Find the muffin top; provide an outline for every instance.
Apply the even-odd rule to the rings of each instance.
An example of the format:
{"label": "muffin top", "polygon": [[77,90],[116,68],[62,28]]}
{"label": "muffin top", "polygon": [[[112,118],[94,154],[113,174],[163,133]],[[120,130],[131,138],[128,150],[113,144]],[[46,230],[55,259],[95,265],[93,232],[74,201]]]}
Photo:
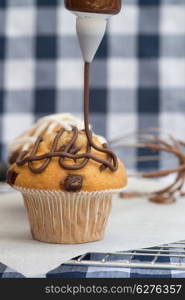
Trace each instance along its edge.
{"label": "muffin top", "polygon": [[30,130],[25,133],[14,141],[11,146],[11,155],[17,153],[16,161],[12,165],[9,170],[7,176],[7,181],[10,185],[14,185],[18,187],[33,189],[58,190],[71,192],[88,191],[96,191],[123,188],[127,183],[127,177],[125,169],[121,161],[117,158],[115,154],[107,148],[106,140],[104,138],[94,135],[91,130],[91,135],[90,139],[85,132],[83,122],[70,115],[54,115],[43,118]]}

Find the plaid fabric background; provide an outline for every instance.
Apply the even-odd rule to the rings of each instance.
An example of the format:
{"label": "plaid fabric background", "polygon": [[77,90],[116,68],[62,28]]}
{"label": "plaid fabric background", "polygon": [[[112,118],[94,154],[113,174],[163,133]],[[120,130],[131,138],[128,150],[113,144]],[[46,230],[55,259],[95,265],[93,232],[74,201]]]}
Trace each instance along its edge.
{"label": "plaid fabric background", "polygon": [[[76,263],[63,264],[45,274],[31,276],[37,278],[185,278],[185,270],[175,269],[174,267],[174,263],[178,264],[180,261],[184,266],[185,260],[183,257],[176,257],[177,253],[174,249],[170,247],[170,243],[166,249],[165,255],[169,255],[168,254],[169,249],[175,252],[171,252],[172,256],[161,256],[157,258],[156,263],[161,264],[167,264],[172,266],[172,268],[161,268],[157,269],[149,268],[145,268],[129,267],[125,268],[120,266],[115,267],[105,266],[90,265],[87,261],[96,261],[100,262],[106,255],[106,253],[88,253],[85,257],[87,264],[80,265],[74,264]],[[0,278],[21,278],[25,277],[23,274],[19,273],[15,270],[13,270],[1,263],[0,264]],[[143,256],[135,255],[138,251],[128,251],[133,254],[131,260],[132,263],[151,263],[155,256]],[[109,261],[113,261],[118,262],[118,260],[130,260],[131,255],[128,253],[128,256],[124,255],[109,254]],[[161,250],[161,247],[153,247],[152,246],[152,250],[156,249],[156,253]],[[178,251],[182,251],[182,256],[184,253],[184,248],[180,249],[179,247]],[[150,250],[151,248],[148,248],[149,254]]]}
{"label": "plaid fabric background", "polygon": [[[96,132],[106,136],[110,139],[123,133],[145,127],[161,127],[184,139],[185,125],[185,0],[124,0],[122,12],[111,20],[107,34],[92,66],[91,91],[91,122]],[[6,159],[6,144],[12,139],[30,126],[40,116],[56,112],[71,112],[78,116],[82,116],[82,109],[83,65],[75,31],[75,17],[63,7],[63,0],[0,0],[0,159]],[[128,153],[124,153],[124,157],[131,154],[130,149]]]}

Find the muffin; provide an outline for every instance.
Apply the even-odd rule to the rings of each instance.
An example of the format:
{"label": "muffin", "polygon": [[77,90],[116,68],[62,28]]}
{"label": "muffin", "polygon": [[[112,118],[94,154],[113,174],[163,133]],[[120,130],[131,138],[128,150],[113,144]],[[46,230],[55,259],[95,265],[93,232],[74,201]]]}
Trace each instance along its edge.
{"label": "muffin", "polygon": [[7,174],[7,183],[22,193],[27,211],[32,234],[35,239],[41,241],[51,243],[60,243],[69,244],[90,242],[99,240],[103,238],[111,207],[113,193],[120,191],[127,185],[127,177],[125,169],[121,161],[108,149],[104,138],[95,135],[91,133],[92,142],[89,142],[88,137],[81,121],[76,119],[69,115],[54,115],[42,119],[27,133],[17,139],[17,147],[14,147],[18,154],[16,161],[11,166]]}

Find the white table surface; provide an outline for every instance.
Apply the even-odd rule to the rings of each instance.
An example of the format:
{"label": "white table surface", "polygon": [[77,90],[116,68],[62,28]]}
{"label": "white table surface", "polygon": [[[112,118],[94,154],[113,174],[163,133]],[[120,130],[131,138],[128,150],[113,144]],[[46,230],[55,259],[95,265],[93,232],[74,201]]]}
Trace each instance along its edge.
{"label": "white table surface", "polygon": [[[175,204],[167,205],[160,205],[148,202],[146,198],[138,199],[121,199],[116,196],[113,201],[113,208],[104,240],[97,242],[79,245],[57,245],[47,244],[35,241],[31,237],[25,209],[23,203],[22,197],[20,193],[15,192],[13,193],[0,193],[0,261],[19,272],[27,276],[34,276],[45,273],[74,257],[89,252],[108,252],[128,250],[154,246],[165,243],[173,242],[185,239],[185,199],[181,198]],[[141,183],[139,185],[141,190]]]}

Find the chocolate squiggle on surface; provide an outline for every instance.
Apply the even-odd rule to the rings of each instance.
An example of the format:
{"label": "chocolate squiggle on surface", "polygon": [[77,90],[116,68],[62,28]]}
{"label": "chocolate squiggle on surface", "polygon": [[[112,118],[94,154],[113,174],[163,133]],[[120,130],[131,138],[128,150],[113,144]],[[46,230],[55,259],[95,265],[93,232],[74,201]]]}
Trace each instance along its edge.
{"label": "chocolate squiggle on surface", "polygon": [[[110,151],[105,143],[102,147],[98,147],[93,141],[92,137],[92,133],[89,127],[89,84],[90,64],[85,62],[84,71],[84,113],[85,133],[87,137],[87,143],[86,152],[81,154],[76,154],[81,150],[76,146],[76,142],[78,138],[79,132],[78,128],[74,127],[72,128],[73,135],[69,143],[58,148],[58,144],[60,139],[66,130],[62,128],[58,131],[51,147],[51,151],[42,155],[37,155],[38,150],[40,145],[44,138],[40,136],[35,143],[31,152],[29,156],[29,151],[22,151],[16,161],[17,166],[22,166],[28,163],[29,170],[36,174],[42,173],[48,166],[52,159],[57,157],[59,158],[58,162],[61,167],[68,170],[79,170],[86,166],[89,160],[97,161],[100,165],[100,170],[102,171],[108,167],[111,171],[116,171],[118,168],[118,162],[117,157],[111,150]],[[92,149],[93,149],[99,152],[107,154],[107,160],[102,159],[98,157],[92,153]],[[44,161],[40,167],[35,167],[33,163],[37,161]],[[75,163],[73,164],[67,164],[64,159],[69,159]],[[78,160],[83,160],[79,163],[77,163]]]}

